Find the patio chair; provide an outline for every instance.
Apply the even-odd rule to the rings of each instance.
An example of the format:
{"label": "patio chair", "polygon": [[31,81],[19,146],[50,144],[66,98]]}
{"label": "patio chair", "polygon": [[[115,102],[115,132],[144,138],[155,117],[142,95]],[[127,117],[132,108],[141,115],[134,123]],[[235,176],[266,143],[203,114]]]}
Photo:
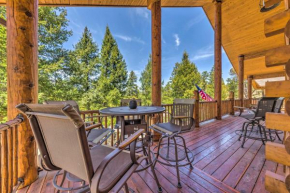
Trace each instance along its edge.
{"label": "patio chair", "polygon": [[[260,122],[265,120],[265,116],[267,112],[273,112],[276,101],[279,98],[275,97],[262,97],[258,102],[257,109],[253,110],[250,110],[246,112],[241,114],[240,117],[242,117],[248,120],[243,123],[242,130],[237,130],[236,132],[239,136],[239,141],[240,141],[242,137],[243,139],[241,147],[243,148],[246,140],[246,138],[256,139],[257,140],[261,140],[264,145],[266,140],[267,141],[268,141],[266,129]],[[255,127],[259,128],[258,129],[256,133],[260,135],[260,137],[253,137],[252,134]],[[247,135],[249,125],[250,127],[251,125],[251,129]]]}
{"label": "patio chair", "polygon": [[[284,97],[280,97],[276,100],[275,105],[273,111],[275,113],[281,113],[282,106],[285,98]],[[281,141],[282,141],[279,135],[279,134],[283,134],[284,132],[282,131],[274,130],[275,134],[280,142]],[[271,134],[272,130],[271,128],[267,128],[269,129],[270,137],[271,139]]]}
{"label": "patio chair", "polygon": [[[185,139],[179,134],[191,131],[195,128],[195,121],[193,117],[195,99],[174,99],[173,107],[170,122],[166,123],[157,123],[149,127],[157,132],[161,134],[162,136],[159,141],[157,148],[157,152],[156,159],[154,165],[158,162],[162,164],[176,168],[178,184],[177,187],[181,188],[182,186],[180,182],[179,167],[190,165],[191,170],[193,168],[192,163],[194,159],[192,152],[186,147]],[[177,144],[177,138],[181,138],[182,144]],[[162,141],[167,137],[167,142],[163,143]],[[174,152],[171,152],[170,149],[174,149]]]}
{"label": "patio chair", "polygon": [[[44,163],[51,170],[59,170],[56,174],[53,180],[53,185],[58,189],[65,191],[77,190],[81,192],[103,193],[108,192],[118,192],[123,186],[128,193],[128,186],[126,182],[146,157],[135,153],[135,149],[136,141],[144,130],[139,130],[124,141],[116,148],[101,145],[95,146],[90,149],[87,141],[85,124],[75,109],[70,105],[50,105],[28,104],[19,104],[16,108],[26,115],[29,121],[41,155]],[[63,170],[70,173],[87,183],[75,189],[62,187],[65,175],[61,181],[61,186],[57,185],[57,181],[56,177],[62,169]],[[128,146],[130,146],[130,151],[123,151]]]}
{"label": "patio chair", "polygon": [[[95,123],[91,121],[87,122],[85,122],[86,129],[87,139],[90,145],[93,146],[98,144],[102,144],[107,139],[114,133],[114,130],[112,129],[104,128],[102,124],[100,123]],[[64,104],[62,105],[70,104],[76,111],[80,116],[80,112],[79,107],[76,101],[72,100],[62,101],[51,101],[47,100],[49,101],[44,101],[44,104],[52,104],[57,105]]]}

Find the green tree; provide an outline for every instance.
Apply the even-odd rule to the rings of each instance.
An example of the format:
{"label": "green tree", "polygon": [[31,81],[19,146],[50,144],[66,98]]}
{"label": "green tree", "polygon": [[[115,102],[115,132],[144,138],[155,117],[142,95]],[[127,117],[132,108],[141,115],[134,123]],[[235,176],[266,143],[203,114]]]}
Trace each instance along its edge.
{"label": "green tree", "polygon": [[137,82],[137,77],[134,72],[135,71],[131,71],[128,78],[126,92],[126,97],[129,98],[138,98],[139,94]]}
{"label": "green tree", "polygon": [[172,96],[172,90],[171,81],[168,81],[166,85],[163,87],[162,88],[162,104],[172,104],[174,99]]}
{"label": "green tree", "polygon": [[[205,90],[208,95],[214,99],[214,87],[215,83],[214,78],[214,66],[213,66],[209,74],[209,79],[208,84],[206,90]],[[222,78],[222,100],[224,100],[228,99],[229,93],[228,95],[228,90],[227,86]]]}
{"label": "green tree", "polygon": [[239,97],[238,96],[238,78],[236,73],[234,69],[235,68],[231,68],[229,73],[230,75],[230,79],[229,77],[226,81],[228,86],[228,90],[234,92],[235,98]]}
{"label": "green tree", "polygon": [[38,43],[39,59],[39,102],[42,102],[44,100],[65,100],[72,99],[73,89],[71,88],[67,78],[67,65],[68,50],[64,49],[63,45],[68,39],[72,35],[72,31],[67,29],[68,23],[67,14],[67,10],[63,8],[55,7],[39,7],[39,18],[38,29],[39,39]]}
{"label": "green tree", "polygon": [[79,41],[74,47],[74,50],[70,52],[70,69],[70,81],[74,88],[77,88],[77,92],[78,96],[77,98],[80,102],[80,106],[90,111],[92,102],[91,100],[93,93],[91,92],[95,92],[95,85],[97,81],[97,77],[99,72],[99,57],[98,52],[99,52],[97,44],[94,41],[92,35],[87,27],[85,27],[82,36]]}
{"label": "green tree", "polygon": [[201,76],[200,85],[199,85],[201,89],[206,90],[209,82],[209,76],[210,76],[209,72],[205,71],[204,70],[201,74]]}
{"label": "green tree", "polygon": [[103,106],[107,106],[118,105],[120,100],[123,95],[124,97],[127,81],[127,69],[125,61],[122,55],[119,50],[117,43],[110,31],[107,25],[105,34],[102,45],[100,60],[101,67],[100,68],[100,76],[99,80],[98,87],[101,93],[103,99]]}
{"label": "green tree", "polygon": [[146,65],[144,70],[141,73],[141,75],[140,80],[139,78],[141,84],[140,93],[141,94],[140,97],[142,100],[142,104],[147,105],[151,105],[152,103],[151,99],[152,87],[152,58],[150,54],[149,57],[147,65]]}
{"label": "green tree", "polygon": [[172,89],[172,96],[175,98],[190,98],[193,96],[193,92],[195,89],[195,84],[199,84],[200,82],[201,76],[195,64],[189,60],[189,56],[186,50],[183,54],[183,55],[181,63],[176,63],[174,68],[170,79],[172,83],[171,85]]}

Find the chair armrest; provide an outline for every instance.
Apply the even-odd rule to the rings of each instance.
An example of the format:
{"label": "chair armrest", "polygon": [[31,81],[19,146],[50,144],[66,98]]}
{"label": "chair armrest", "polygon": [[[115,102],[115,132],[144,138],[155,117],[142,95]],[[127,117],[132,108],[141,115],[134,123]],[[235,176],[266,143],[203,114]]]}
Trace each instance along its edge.
{"label": "chair armrest", "polygon": [[85,128],[86,131],[89,131],[95,128],[101,127],[103,125],[101,123],[97,123],[92,125],[91,125]]}
{"label": "chair armrest", "polygon": [[121,143],[118,148],[123,149],[124,149],[134,141],[139,138],[139,137],[143,132],[144,134],[144,129],[140,129],[137,131]]}
{"label": "chair armrest", "polygon": [[138,138],[144,131],[144,129],[140,129],[120,144],[118,148],[117,148],[112,152],[106,156],[96,170],[93,177],[91,181],[91,192],[94,193],[98,193],[98,189],[101,178],[106,167],[109,163],[129,145],[130,145],[130,154],[133,164],[140,164],[136,161],[135,152],[135,147],[131,148],[132,142],[135,146],[136,143],[134,143]]}

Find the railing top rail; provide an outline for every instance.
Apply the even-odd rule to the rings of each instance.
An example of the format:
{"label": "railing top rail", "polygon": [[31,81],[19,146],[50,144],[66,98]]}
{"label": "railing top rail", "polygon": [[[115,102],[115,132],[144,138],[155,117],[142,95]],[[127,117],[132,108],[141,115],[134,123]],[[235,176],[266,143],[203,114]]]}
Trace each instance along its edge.
{"label": "railing top rail", "polygon": [[23,118],[19,117],[16,118],[5,123],[0,123],[0,132],[3,131],[4,131],[12,127],[21,123],[22,121],[23,123]]}
{"label": "railing top rail", "polygon": [[216,103],[218,101],[201,101],[198,103]]}

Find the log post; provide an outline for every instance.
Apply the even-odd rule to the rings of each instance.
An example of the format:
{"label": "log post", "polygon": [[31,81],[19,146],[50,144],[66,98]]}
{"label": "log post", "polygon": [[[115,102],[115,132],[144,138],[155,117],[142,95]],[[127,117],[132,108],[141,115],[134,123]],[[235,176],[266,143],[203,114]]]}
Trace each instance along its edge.
{"label": "log post", "polygon": [[195,123],[195,127],[199,127],[199,93],[196,89],[194,92],[195,105],[194,103],[194,115]]}
{"label": "log post", "polygon": [[215,19],[215,33],[214,37],[215,47],[214,45],[215,53],[214,73],[215,89],[214,95],[216,102],[217,100],[217,116],[217,120],[221,120],[221,106],[222,78],[222,10],[221,8],[222,0],[216,0]]}
{"label": "log post", "polygon": [[234,115],[234,92],[230,91],[229,95],[230,105],[230,115]]}
{"label": "log post", "polygon": [[[18,113],[15,107],[17,104],[24,103],[37,103],[38,91],[38,43],[37,39],[38,23],[38,0],[8,0],[6,4],[7,16],[7,77],[8,99],[8,120],[15,118]],[[24,187],[34,182],[38,178],[36,159],[35,141],[28,121],[26,119],[19,128],[18,133],[19,146],[18,149],[18,177],[24,179],[24,182],[21,187]]]}
{"label": "log post", "polygon": [[238,84],[239,92],[239,98],[241,102],[241,106],[243,107],[244,106],[243,102],[244,103],[243,99],[244,101],[244,55],[240,55],[239,58],[239,72],[238,76],[239,86]]}
{"label": "log post", "polygon": [[[152,100],[152,105],[155,106],[161,106],[161,2],[162,1],[158,0],[157,1],[151,2],[150,6],[151,10],[152,22],[151,20],[152,30],[152,80],[152,96],[151,94]],[[158,140],[160,137],[157,132],[154,132],[154,140]],[[157,119],[152,119],[155,120]]]}
{"label": "log post", "polygon": [[253,104],[252,103],[252,86],[253,76],[248,76],[248,93],[249,105]]}

